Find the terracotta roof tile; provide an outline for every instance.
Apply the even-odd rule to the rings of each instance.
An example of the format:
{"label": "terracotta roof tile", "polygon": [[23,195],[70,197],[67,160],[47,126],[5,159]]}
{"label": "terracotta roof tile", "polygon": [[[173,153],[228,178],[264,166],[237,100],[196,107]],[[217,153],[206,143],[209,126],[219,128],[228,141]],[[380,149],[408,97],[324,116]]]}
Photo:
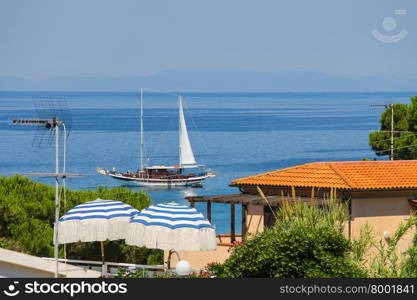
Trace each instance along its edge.
{"label": "terracotta roof tile", "polygon": [[390,189],[417,188],[417,161],[409,161],[363,161],[341,162],[315,162],[251,176],[233,180],[231,184],[239,186],[249,185],[272,186],[281,186],[312,187],[331,188],[355,190],[366,189]]}

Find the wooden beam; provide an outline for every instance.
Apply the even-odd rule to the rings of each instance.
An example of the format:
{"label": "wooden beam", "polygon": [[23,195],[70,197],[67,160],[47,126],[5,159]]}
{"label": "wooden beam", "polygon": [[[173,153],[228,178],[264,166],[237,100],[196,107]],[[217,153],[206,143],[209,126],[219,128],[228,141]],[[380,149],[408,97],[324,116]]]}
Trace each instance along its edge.
{"label": "wooden beam", "polygon": [[232,244],[235,240],[235,204],[231,203],[233,204],[230,204],[231,208],[231,224],[230,222],[231,228],[231,232],[230,230],[231,238],[231,242]]}
{"label": "wooden beam", "polygon": [[[230,204],[246,204],[250,203],[256,205],[266,205],[265,200],[258,195],[246,194],[224,194],[226,195],[204,196],[197,196],[185,197],[190,202],[206,202]],[[326,199],[322,199],[315,196],[314,201],[309,197],[302,197],[296,202],[300,201],[308,205],[322,205],[327,203],[329,201]],[[278,197],[278,195],[267,195],[266,197],[271,206],[276,206],[281,205],[282,201],[282,197]],[[289,202],[293,201],[290,196]]]}
{"label": "wooden beam", "polygon": [[242,227],[241,231],[242,237],[242,241],[244,241],[246,240],[247,230],[247,204],[242,204],[242,215],[241,219],[242,219],[241,227]]}
{"label": "wooden beam", "polygon": [[195,201],[191,200],[189,200],[190,204],[191,207],[195,207]]}
{"label": "wooden beam", "polygon": [[212,220],[212,214],[211,205],[211,201],[207,201],[207,218],[210,223]]}
{"label": "wooden beam", "polygon": [[[230,232],[229,234],[217,234],[216,237],[220,239],[222,237],[231,237],[231,236]],[[241,234],[235,234],[235,237],[241,237]]]}

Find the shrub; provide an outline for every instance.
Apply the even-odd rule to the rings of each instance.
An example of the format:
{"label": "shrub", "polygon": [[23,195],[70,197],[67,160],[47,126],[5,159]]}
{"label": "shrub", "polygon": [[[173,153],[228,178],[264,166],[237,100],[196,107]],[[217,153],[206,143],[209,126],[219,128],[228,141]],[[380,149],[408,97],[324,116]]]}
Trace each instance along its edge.
{"label": "shrub", "polygon": [[401,277],[412,278],[417,278],[417,246],[413,246],[412,248],[408,250],[406,258],[403,263],[402,265],[401,272]]}

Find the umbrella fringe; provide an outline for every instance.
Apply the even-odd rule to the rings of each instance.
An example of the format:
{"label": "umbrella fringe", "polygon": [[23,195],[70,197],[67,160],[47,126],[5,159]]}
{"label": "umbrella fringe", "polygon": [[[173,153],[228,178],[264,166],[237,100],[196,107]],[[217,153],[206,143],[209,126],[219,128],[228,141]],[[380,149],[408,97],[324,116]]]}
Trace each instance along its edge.
{"label": "umbrella fringe", "polygon": [[88,221],[72,220],[58,223],[58,244],[64,244],[78,242],[87,242],[111,240],[117,240],[125,238],[128,225],[128,220],[125,218],[113,219],[111,223],[106,220],[94,220]]}
{"label": "umbrella fringe", "polygon": [[215,230],[211,228],[194,229],[186,228],[171,229],[160,226],[146,226],[140,223],[130,223],[126,239],[126,244],[142,247],[166,250],[185,251],[209,251],[216,250],[217,243],[216,242]]}

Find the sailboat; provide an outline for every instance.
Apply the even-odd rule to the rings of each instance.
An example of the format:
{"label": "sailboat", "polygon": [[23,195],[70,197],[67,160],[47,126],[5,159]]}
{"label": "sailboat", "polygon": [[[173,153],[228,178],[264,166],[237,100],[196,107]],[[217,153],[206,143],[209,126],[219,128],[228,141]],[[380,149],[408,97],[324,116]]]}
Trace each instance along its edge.
{"label": "sailboat", "polygon": [[115,179],[133,182],[138,185],[143,186],[157,186],[161,187],[182,186],[201,186],[203,182],[206,178],[216,176],[204,169],[204,165],[197,164],[192,148],[187,129],[184,113],[182,96],[178,96],[179,118],[179,163],[171,166],[160,165],[148,166],[144,166],[144,143],[143,110],[143,89],[141,89],[140,96],[140,167],[138,171],[134,173],[129,171],[125,172],[118,172],[115,167],[109,171],[98,167],[97,172],[103,175],[107,175]]}

